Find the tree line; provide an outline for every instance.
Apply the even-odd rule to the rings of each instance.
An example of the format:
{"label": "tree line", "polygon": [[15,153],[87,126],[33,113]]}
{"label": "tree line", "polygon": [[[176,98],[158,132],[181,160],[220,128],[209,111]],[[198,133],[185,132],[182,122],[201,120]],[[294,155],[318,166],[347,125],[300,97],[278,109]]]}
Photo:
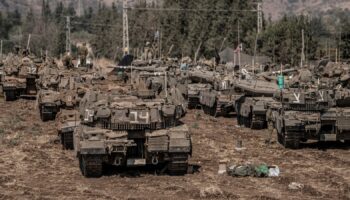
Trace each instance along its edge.
{"label": "tree line", "polygon": [[[131,53],[136,53],[137,48],[140,52],[147,42],[156,43],[160,40],[162,52],[166,54],[172,45],[171,56],[179,57],[186,56],[194,57],[195,53],[199,50],[199,55],[208,58],[215,56],[219,51],[226,47],[236,48],[242,42],[244,52],[253,55],[256,48],[258,55],[265,55],[271,57],[276,62],[295,65],[300,62],[301,48],[301,30],[304,30],[305,42],[305,55],[308,60],[313,60],[330,55],[324,50],[325,42],[329,40],[328,47],[339,49],[339,55],[344,59],[348,59],[350,55],[350,15],[348,10],[335,11],[329,15],[338,20],[337,28],[332,30],[332,20],[328,19],[328,21],[318,17],[298,16],[285,16],[275,23],[264,19],[264,30],[257,35],[257,20],[256,5],[253,0],[164,0],[162,4],[149,4],[144,0],[140,0],[134,8],[152,8],[151,10],[133,9],[128,10],[130,43]],[[75,41],[85,41],[91,44],[96,57],[105,57],[116,60],[122,58],[122,36],[123,24],[122,18],[123,8],[121,4],[114,4],[109,7],[100,2],[98,8],[87,7],[83,15],[78,17],[73,4],[65,5],[60,1],[52,9],[48,0],[42,0],[42,9],[40,14],[35,13],[31,8],[23,17],[19,11],[0,13],[0,39],[4,40],[3,50],[8,53],[16,45],[25,46],[29,34],[32,34],[30,48],[33,53],[40,54],[46,51],[52,56],[59,56],[65,53],[66,31],[66,15],[71,17],[71,36],[73,51],[76,52]]]}

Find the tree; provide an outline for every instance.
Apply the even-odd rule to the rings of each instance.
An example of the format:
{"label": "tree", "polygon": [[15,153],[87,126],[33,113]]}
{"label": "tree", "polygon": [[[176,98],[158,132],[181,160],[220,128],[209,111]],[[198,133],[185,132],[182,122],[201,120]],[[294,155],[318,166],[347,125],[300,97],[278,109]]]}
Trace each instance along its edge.
{"label": "tree", "polygon": [[62,2],[58,2],[60,3],[57,3],[54,13],[55,17],[55,21],[56,23],[60,23],[64,18],[63,19],[64,15],[63,17],[64,11],[64,7]]}
{"label": "tree", "polygon": [[76,13],[73,2],[70,2],[67,9],[66,14],[70,16],[75,16],[76,14]]}
{"label": "tree", "polygon": [[306,51],[306,58],[309,60],[315,59],[317,50],[318,42],[318,38],[314,34],[312,28],[311,21],[305,16],[292,16],[290,17],[284,16],[281,20],[268,26],[266,30],[262,35],[262,46],[259,48],[262,53],[271,57],[277,57],[276,61],[285,64],[299,65],[301,57],[302,41],[302,30],[304,30],[305,41]]}

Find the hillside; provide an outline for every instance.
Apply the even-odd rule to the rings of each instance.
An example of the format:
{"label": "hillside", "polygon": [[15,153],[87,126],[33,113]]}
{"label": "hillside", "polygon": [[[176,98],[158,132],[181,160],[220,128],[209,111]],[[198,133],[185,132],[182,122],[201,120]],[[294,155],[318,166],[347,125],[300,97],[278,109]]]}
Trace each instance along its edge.
{"label": "hillside", "polygon": [[[266,19],[270,18],[274,21],[279,19],[285,14],[307,14],[316,15],[323,11],[327,11],[340,8],[343,9],[350,9],[350,0],[263,0],[263,7]],[[17,8],[21,13],[25,13],[31,8],[37,13],[41,13],[41,8],[42,0],[0,0],[0,11],[12,11]],[[89,7],[97,8],[100,1],[104,2],[107,6],[111,6],[114,1],[118,5],[122,5],[122,0],[83,0],[83,8],[86,9]],[[50,0],[51,8],[54,8],[58,1],[62,1],[66,5],[73,3],[76,8],[78,7],[78,0]],[[131,5],[139,0],[129,0],[130,5]],[[150,2],[157,1],[162,1],[160,0],[146,0]]]}
{"label": "hillside", "polygon": [[[12,11],[16,9],[18,9],[21,13],[25,13],[29,11],[32,8],[36,13],[40,13],[41,11],[42,0],[0,0],[0,11],[4,12],[8,11]],[[98,8],[99,2],[103,2],[106,6],[111,6],[113,2],[117,4],[118,5],[122,5],[123,0],[82,0],[83,8],[84,9],[86,9],[90,7],[94,8]],[[59,2],[63,2],[66,6],[70,4],[72,2],[77,10],[78,4],[78,0],[49,0],[51,8],[54,8],[58,1]],[[138,1],[139,0],[130,0],[127,2],[131,5]],[[151,2],[157,1],[158,0],[145,0]]]}
{"label": "hillside", "polygon": [[263,0],[263,7],[266,19],[271,17],[272,21],[278,20],[280,18],[285,14],[295,14],[299,15],[300,14],[319,15],[320,13],[336,9],[350,9],[350,0]]}

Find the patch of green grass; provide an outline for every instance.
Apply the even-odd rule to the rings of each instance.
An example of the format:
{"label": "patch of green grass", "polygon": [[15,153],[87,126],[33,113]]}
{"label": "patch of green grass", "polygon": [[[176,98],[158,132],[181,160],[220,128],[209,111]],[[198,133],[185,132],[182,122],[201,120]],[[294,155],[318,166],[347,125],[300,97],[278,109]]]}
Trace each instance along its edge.
{"label": "patch of green grass", "polygon": [[20,134],[17,134],[15,137],[8,140],[7,143],[10,147],[14,147],[19,145],[20,144],[21,136]]}
{"label": "patch of green grass", "polygon": [[40,126],[33,126],[29,132],[30,133],[33,135],[35,135],[35,136],[39,135],[42,129],[41,130]]}
{"label": "patch of green grass", "polygon": [[25,117],[24,119],[21,115],[17,114],[16,114],[14,118],[15,121],[17,122],[21,122],[25,121]]}
{"label": "patch of green grass", "polygon": [[8,143],[10,147],[11,146],[12,147],[20,145],[19,144],[19,140],[17,138],[14,138],[10,139]]}

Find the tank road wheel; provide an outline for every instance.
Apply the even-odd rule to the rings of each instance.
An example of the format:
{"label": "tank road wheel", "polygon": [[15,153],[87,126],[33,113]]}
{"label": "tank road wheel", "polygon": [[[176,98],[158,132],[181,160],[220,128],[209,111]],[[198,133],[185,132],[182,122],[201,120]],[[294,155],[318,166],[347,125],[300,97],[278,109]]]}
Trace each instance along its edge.
{"label": "tank road wheel", "polygon": [[43,113],[43,109],[41,106],[40,111],[40,117],[43,122],[45,122],[49,121],[49,119],[46,114],[45,116]]}
{"label": "tank road wheel", "polygon": [[103,168],[102,159],[97,155],[84,155],[86,156],[80,155],[79,158],[79,163],[82,174],[86,177],[101,177],[103,173]]}
{"label": "tank road wheel", "polygon": [[168,171],[170,175],[183,175],[187,174],[188,168],[188,155],[186,154],[175,154],[170,156],[170,160],[167,167],[168,167]]}

